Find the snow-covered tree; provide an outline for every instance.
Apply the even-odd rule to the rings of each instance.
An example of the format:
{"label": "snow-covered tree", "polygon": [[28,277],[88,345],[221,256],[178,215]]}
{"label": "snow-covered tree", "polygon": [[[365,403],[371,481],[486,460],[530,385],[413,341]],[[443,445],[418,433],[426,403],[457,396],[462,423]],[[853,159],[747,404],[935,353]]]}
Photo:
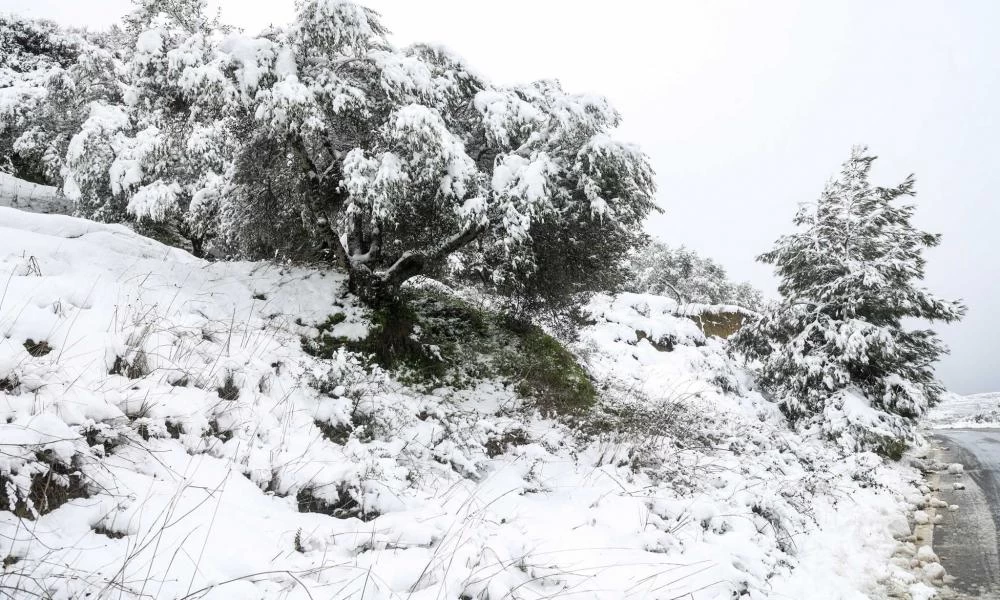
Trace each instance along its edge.
{"label": "snow-covered tree", "polygon": [[863,147],[857,147],[815,204],[804,206],[793,220],[799,231],[779,239],[775,247],[758,259],[775,266],[782,300],[757,322],[743,329],[733,341],[735,348],[760,363],[760,383],[776,393],[786,414],[795,419],[818,416],[829,434],[849,433],[857,444],[881,443],[887,433],[897,435],[906,430],[906,421],[919,416],[939,399],[944,389],[934,376],[933,364],[946,350],[932,330],[905,328],[904,319],[951,322],[961,318],[965,310],[961,302],[941,300],[920,285],[925,270],[924,250],[940,243],[940,235],[921,232],[910,223],[915,207],[902,201],[914,193],[914,177],[908,177],[899,185],[888,189],[871,185],[868,177],[874,157]]}
{"label": "snow-covered tree", "polygon": [[232,53],[226,52],[225,29],[206,15],[203,0],[143,0],[127,20],[124,36],[128,51],[120,76],[121,98],[116,102],[91,102],[89,115],[70,145],[66,159],[64,191],[76,200],[80,214],[102,220],[135,222],[143,232],[191,249],[196,254],[203,254],[205,241],[214,234],[218,195],[239,140],[233,136],[232,121],[244,109],[231,71],[239,68]]}
{"label": "snow-covered tree", "polygon": [[[72,111],[63,109],[51,115],[49,109],[63,100],[58,94],[65,89],[69,76],[68,72],[78,61],[85,41],[79,36],[63,30],[52,22],[24,19],[11,15],[0,15],[0,169],[37,183],[53,183],[52,173],[60,169],[52,164],[65,150],[65,144],[55,152],[49,152],[47,147],[58,131],[65,132],[64,124]],[[44,117],[55,117],[54,121]]]}
{"label": "snow-covered tree", "polygon": [[753,310],[759,310],[764,302],[762,294],[749,283],[733,283],[722,266],[712,259],[700,256],[694,251],[684,247],[673,248],[661,242],[651,242],[633,253],[629,259],[628,265],[630,273],[629,287],[634,291],[672,297],[681,303],[730,304]]}
{"label": "snow-covered tree", "polygon": [[[394,48],[376,12],[343,0],[303,0],[293,25],[251,37],[231,31],[206,14],[205,0],[142,0],[105,48],[99,46],[61,71],[68,94],[54,93],[51,85],[39,95],[47,110],[72,116],[56,135],[30,135],[32,152],[52,158],[46,171],[75,203],[80,214],[100,220],[132,222],[143,231],[200,253],[214,237],[229,255],[335,260],[350,272],[354,291],[375,302],[395,297],[402,284],[417,274],[459,279],[479,285],[523,308],[549,307],[592,290],[611,288],[624,277],[623,258],[644,238],[640,222],[655,208],[653,174],[644,153],[609,136],[620,118],[602,97],[568,93],[554,80],[516,86],[494,86],[446,49],[425,45]],[[100,85],[94,82],[83,64],[100,66]]]}
{"label": "snow-covered tree", "polygon": [[608,137],[620,118],[602,97],[566,93],[555,81],[508,87],[492,85],[445,49],[422,45],[397,50],[390,45],[376,13],[354,4],[330,0],[309,0],[301,4],[298,19],[288,33],[274,38],[280,49],[270,70],[275,76],[257,88],[257,108],[232,176],[233,187],[223,200],[223,227],[234,246],[260,255],[328,253],[350,271],[354,290],[372,300],[394,296],[403,282],[416,275],[459,276],[506,295],[551,302],[603,286],[619,276],[622,258],[642,237],[640,223],[654,205],[653,173],[640,150]]}

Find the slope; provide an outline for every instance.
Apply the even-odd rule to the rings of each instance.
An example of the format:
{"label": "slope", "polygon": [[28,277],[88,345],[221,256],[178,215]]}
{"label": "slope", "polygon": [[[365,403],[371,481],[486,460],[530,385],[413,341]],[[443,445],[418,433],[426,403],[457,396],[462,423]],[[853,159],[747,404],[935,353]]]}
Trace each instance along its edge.
{"label": "slope", "polygon": [[647,294],[597,298],[586,308],[590,319],[574,347],[600,391],[600,402],[581,420],[545,416],[508,381],[487,378],[459,387],[405,384],[364,357],[340,347],[328,360],[304,351],[301,340],[318,335],[317,324],[348,341],[366,335],[372,316],[349,296],[342,274],[299,266],[240,262],[206,262],[137,235],[124,227],[0,207],[0,391],[0,478],[6,497],[0,519],[1,591],[9,597],[80,598],[254,598],[477,599],[536,598],[864,598],[923,589],[908,570],[890,564],[910,504],[900,494],[914,474],[867,454],[843,456],[820,440],[794,434],[715,339],[706,339],[689,320],[672,316],[672,301]]}

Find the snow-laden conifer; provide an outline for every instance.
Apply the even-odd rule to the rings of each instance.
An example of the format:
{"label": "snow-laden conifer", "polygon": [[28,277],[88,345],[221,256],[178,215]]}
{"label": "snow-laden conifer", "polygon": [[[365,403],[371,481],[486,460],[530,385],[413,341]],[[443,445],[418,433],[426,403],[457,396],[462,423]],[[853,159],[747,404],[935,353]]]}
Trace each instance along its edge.
{"label": "snow-laden conifer", "polygon": [[782,238],[758,260],[775,266],[782,299],[757,322],[743,330],[734,340],[735,348],[760,363],[760,382],[777,394],[784,410],[792,419],[818,417],[829,434],[849,433],[855,444],[885,447],[887,442],[906,431],[907,419],[919,417],[944,391],[934,376],[933,363],[947,350],[930,329],[911,329],[909,319],[949,322],[961,318],[965,310],[961,302],[942,300],[921,285],[925,272],[924,250],[940,243],[940,235],[919,231],[911,222],[915,207],[905,199],[914,195],[914,176],[891,188],[873,186],[868,179],[874,157],[863,147],[856,147],[837,178],[828,183],[816,204],[804,205],[793,220],[798,231]]}

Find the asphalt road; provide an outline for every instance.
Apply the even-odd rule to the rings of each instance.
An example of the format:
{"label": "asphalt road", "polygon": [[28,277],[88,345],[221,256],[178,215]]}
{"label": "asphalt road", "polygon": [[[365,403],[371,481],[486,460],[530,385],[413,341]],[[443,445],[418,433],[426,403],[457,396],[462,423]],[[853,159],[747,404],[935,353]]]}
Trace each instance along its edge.
{"label": "asphalt road", "polygon": [[[980,599],[1000,599],[1000,551],[998,547],[998,532],[1000,528],[1000,430],[992,429],[960,430],[956,429],[934,432],[941,451],[940,460],[950,463],[963,463],[966,472],[961,475],[942,473],[940,479],[942,489],[940,499],[959,506],[959,511],[939,511],[943,519],[934,529],[933,546],[947,572],[956,578],[951,584],[957,598]],[[950,485],[957,482],[964,484],[966,489],[950,490]]]}

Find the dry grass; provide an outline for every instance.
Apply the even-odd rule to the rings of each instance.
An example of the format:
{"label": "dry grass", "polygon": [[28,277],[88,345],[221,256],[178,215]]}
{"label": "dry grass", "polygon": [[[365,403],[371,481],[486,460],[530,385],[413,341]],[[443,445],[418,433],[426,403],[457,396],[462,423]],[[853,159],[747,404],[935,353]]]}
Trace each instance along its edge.
{"label": "dry grass", "polygon": [[745,314],[733,311],[709,311],[703,313],[689,316],[699,327],[706,336],[716,336],[724,339],[728,338],[734,334],[741,328],[748,318]]}

